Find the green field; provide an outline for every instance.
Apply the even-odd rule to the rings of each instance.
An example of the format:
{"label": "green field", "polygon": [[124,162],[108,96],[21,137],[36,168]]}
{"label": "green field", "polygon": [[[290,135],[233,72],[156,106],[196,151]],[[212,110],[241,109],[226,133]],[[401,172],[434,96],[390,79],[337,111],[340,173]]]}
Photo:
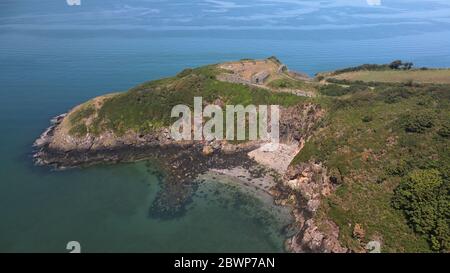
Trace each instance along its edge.
{"label": "green field", "polygon": [[331,77],[332,78],[340,80],[358,81],[371,82],[406,82],[429,83],[437,83],[450,84],[450,69],[441,69],[437,70],[432,69],[428,70],[396,70],[374,71],[361,71],[349,72],[336,75]]}

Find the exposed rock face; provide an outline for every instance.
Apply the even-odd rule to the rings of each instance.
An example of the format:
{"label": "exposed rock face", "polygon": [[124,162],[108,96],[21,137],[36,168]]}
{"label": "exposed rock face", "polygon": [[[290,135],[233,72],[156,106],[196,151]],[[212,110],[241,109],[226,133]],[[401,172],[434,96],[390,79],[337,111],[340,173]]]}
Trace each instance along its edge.
{"label": "exposed rock face", "polygon": [[[298,164],[294,166],[290,165],[287,169],[283,169],[283,177],[282,182],[271,192],[275,197],[275,202],[278,204],[293,207],[293,213],[295,221],[289,229],[295,231],[293,236],[286,241],[285,247],[290,252],[331,252],[338,253],[347,252],[348,250],[340,245],[339,240],[339,228],[333,221],[326,220],[317,224],[314,217],[321,203],[322,198],[329,196],[335,189],[338,184],[334,176],[330,177],[326,170],[321,164],[311,162]],[[305,105],[288,108],[281,111],[283,117],[280,123],[280,134],[284,137],[282,142],[291,143],[299,143],[298,150],[301,150],[303,144],[315,130],[318,122],[324,115],[324,111],[316,105],[312,104]]]}
{"label": "exposed rock face", "polygon": [[[152,154],[152,152],[165,147],[176,147],[185,148],[197,145],[203,147],[203,155],[207,156],[217,151],[227,154],[259,147],[262,141],[250,141],[246,143],[236,145],[225,141],[175,141],[171,137],[169,128],[164,128],[145,134],[129,131],[122,135],[118,135],[111,131],[105,131],[97,135],[90,133],[81,136],[71,135],[70,115],[81,106],[77,106],[67,114],[61,115],[54,119],[51,127],[47,129],[35,143],[37,151],[34,156],[37,163],[41,165],[72,166],[110,161],[128,161],[145,157]],[[310,132],[314,123],[323,114],[318,106],[311,104],[306,104],[280,109],[280,134],[281,142],[291,142],[302,138],[298,131]],[[103,98],[100,97],[92,100],[94,104]]]}
{"label": "exposed rock face", "polygon": [[272,143],[266,144],[255,150],[251,151],[248,155],[260,164],[273,169],[277,171],[278,173],[283,174],[287,171],[289,165],[296,155],[302,149],[304,141],[310,136],[314,129],[314,127],[323,116],[324,112],[320,107],[314,104],[304,104],[280,109],[281,120],[280,121],[280,144],[276,145]]}
{"label": "exposed rock face", "polygon": [[314,218],[316,212],[320,205],[321,199],[327,196],[333,192],[336,186],[331,181],[327,175],[326,169],[320,164],[312,163],[303,163],[296,166],[291,166],[286,173],[283,185],[285,188],[279,196],[281,200],[285,199],[293,200],[292,195],[296,196],[293,206],[296,208],[293,212],[296,220],[293,228],[298,232],[286,241],[286,249],[291,252],[329,252],[338,253],[347,252],[348,250],[340,245],[338,238],[339,236],[339,228],[336,224],[329,220],[320,223],[321,230],[318,224]]}
{"label": "exposed rock face", "polygon": [[319,230],[316,223],[315,223],[314,219],[309,219],[303,224],[302,231],[298,233],[286,241],[286,247],[289,251],[298,253],[305,252],[312,252],[339,253],[343,253],[347,252],[347,249],[341,246],[338,240],[339,233],[339,229],[335,223],[331,221],[327,221],[323,224],[327,225],[327,234]]}
{"label": "exposed rock face", "polygon": [[287,169],[290,163],[293,159],[300,149],[299,144],[295,142],[291,144],[273,144],[269,143],[262,146],[248,153],[248,156],[253,159],[257,162],[267,167],[271,168],[275,170],[279,173],[284,173]]}
{"label": "exposed rock face", "polygon": [[317,122],[323,117],[325,113],[323,109],[318,105],[310,103],[306,103],[308,104],[298,105],[291,107],[281,109],[280,114],[281,118],[280,123],[280,132],[281,142],[288,143],[294,141],[299,142],[306,141],[312,133],[317,125]]}

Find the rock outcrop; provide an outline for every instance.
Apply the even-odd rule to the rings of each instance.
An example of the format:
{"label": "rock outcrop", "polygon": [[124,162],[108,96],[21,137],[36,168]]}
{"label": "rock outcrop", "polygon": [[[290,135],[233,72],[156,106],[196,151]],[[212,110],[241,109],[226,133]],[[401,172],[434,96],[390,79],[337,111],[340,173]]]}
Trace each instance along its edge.
{"label": "rock outcrop", "polygon": [[326,169],[320,164],[311,162],[309,163],[302,163],[295,166],[290,166],[279,189],[276,193],[278,203],[292,204],[295,220],[290,229],[297,231],[294,235],[286,241],[285,247],[290,252],[326,252],[341,253],[349,251],[340,245],[339,240],[339,228],[334,222],[327,220],[317,223],[315,217],[317,211],[323,198],[330,195],[335,189],[337,185],[332,183],[330,178],[327,174]]}

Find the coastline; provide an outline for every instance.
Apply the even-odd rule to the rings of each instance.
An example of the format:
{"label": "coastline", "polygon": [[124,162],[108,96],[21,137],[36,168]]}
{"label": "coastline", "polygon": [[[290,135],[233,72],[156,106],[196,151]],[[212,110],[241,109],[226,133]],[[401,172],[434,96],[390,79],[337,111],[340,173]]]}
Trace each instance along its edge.
{"label": "coastline", "polygon": [[[314,222],[315,211],[319,206],[325,187],[329,193],[334,189],[325,169],[315,163],[304,163],[300,169],[290,164],[317,128],[318,121],[325,115],[325,111],[317,104],[307,102],[281,107],[279,128],[280,142],[275,146],[271,143],[256,140],[237,143],[224,140],[202,141],[184,141],[178,142],[171,138],[170,131],[167,127],[158,128],[142,134],[129,129],[119,135],[109,129],[96,134],[87,131],[80,135],[74,134],[70,131],[73,116],[81,116],[84,120],[82,125],[90,124],[98,111],[104,104],[106,96],[100,96],[75,107],[67,113],[56,117],[51,121],[51,125],[34,143],[34,160],[37,165],[50,166],[59,169],[90,166],[97,164],[113,164],[121,162],[132,162],[149,159],[158,162],[165,177],[162,190],[158,194],[150,212],[154,216],[163,218],[182,213],[194,194],[200,180],[219,174],[226,182],[234,184],[255,195],[266,204],[283,213],[289,212],[291,221],[285,228],[288,235],[284,246],[288,252],[346,252],[339,245],[335,229],[331,235],[323,234]],[[278,61],[271,59],[259,63],[259,65],[270,66],[274,69],[280,67]],[[239,70],[243,77],[247,77],[246,71]],[[280,77],[279,72],[274,72],[273,76]],[[323,177],[321,181],[314,180],[319,176]],[[214,103],[224,104],[220,99]]]}
{"label": "coastline", "polygon": [[[304,137],[298,142],[292,142],[288,144],[280,144],[279,149],[268,153],[264,148],[265,143],[256,142],[237,145],[216,142],[172,144],[160,145],[156,144],[136,146],[126,145],[112,149],[85,151],[55,151],[47,150],[55,129],[61,122],[65,114],[52,118],[52,124],[35,143],[36,153],[34,157],[37,165],[52,165],[60,169],[76,167],[82,167],[102,163],[112,164],[120,162],[128,162],[144,160],[151,158],[159,161],[166,175],[164,191],[158,196],[153,208],[159,216],[165,213],[172,215],[180,213],[189,202],[197,182],[213,177],[220,177],[222,181],[239,187],[245,192],[252,194],[282,215],[289,215],[289,222],[282,231],[286,235],[285,250],[289,252],[346,252],[347,250],[339,245],[338,238],[339,231],[336,225],[330,221],[326,222],[331,233],[325,234],[318,229],[318,223],[314,223],[314,216],[322,197],[332,192],[334,188],[326,174],[326,170],[321,165],[312,163],[303,164],[301,168],[293,168],[284,162],[273,158],[282,158],[290,162],[303,147]],[[42,160],[43,156],[48,159],[55,155],[61,159],[65,159],[73,165],[53,165],[51,160]],[[320,182],[314,180],[318,173],[322,178]]]}

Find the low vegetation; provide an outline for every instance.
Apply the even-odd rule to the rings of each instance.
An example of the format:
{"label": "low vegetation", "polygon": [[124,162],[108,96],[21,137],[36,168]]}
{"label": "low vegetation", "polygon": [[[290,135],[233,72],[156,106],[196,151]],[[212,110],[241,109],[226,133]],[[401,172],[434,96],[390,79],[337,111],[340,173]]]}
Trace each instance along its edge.
{"label": "low vegetation", "polygon": [[289,78],[281,78],[271,81],[268,85],[268,86],[274,89],[293,89],[305,91],[314,92],[316,91],[318,87],[317,83],[298,80],[296,80]]}
{"label": "low vegetation", "polygon": [[[352,250],[359,251],[369,240],[378,240],[382,242],[383,250],[399,252],[408,251],[418,252],[439,251],[449,251],[449,225],[450,143],[449,139],[450,103],[450,85],[434,84],[337,82],[325,85],[320,90],[322,103],[328,110],[328,114],[317,133],[307,142],[292,164],[313,160],[323,162],[328,168],[330,173],[339,184],[335,193],[326,199],[317,218],[330,218],[340,226],[340,241]],[[361,239],[354,236],[354,229],[357,224],[365,230],[365,237]]]}
{"label": "low vegetation", "polygon": [[450,84],[450,69],[429,69],[427,70],[408,70],[406,71],[402,70],[394,71],[390,70],[372,71],[360,71],[344,73],[331,77],[341,80],[357,81],[372,82],[401,82],[405,83],[409,82],[424,83],[437,83]]}
{"label": "low vegetation", "polygon": [[403,211],[409,222],[416,232],[425,236],[429,242],[433,250],[438,251],[447,251],[450,247],[450,229],[449,225],[450,207],[450,183],[446,182],[439,171],[435,169],[426,169],[424,170],[416,170],[412,171],[404,178],[395,192],[393,203],[395,207]]}
{"label": "low vegetation", "polygon": [[[260,88],[252,87],[246,85],[224,82],[215,79],[220,70],[215,66],[208,66],[199,68],[184,70],[174,77],[148,82],[138,86],[126,92],[115,95],[105,101],[99,110],[91,109],[87,110],[81,109],[71,115],[72,127],[71,132],[81,135],[87,132],[98,134],[107,130],[112,131],[119,135],[129,130],[141,133],[146,133],[158,128],[172,124],[175,119],[170,117],[172,106],[183,104],[193,108],[194,96],[202,96],[205,104],[219,101],[224,105],[229,104],[236,105],[240,104],[268,105],[273,104],[286,106],[293,105],[305,100],[305,98],[286,93],[279,93]],[[92,121],[87,127],[84,121],[87,116],[92,116]]]}

